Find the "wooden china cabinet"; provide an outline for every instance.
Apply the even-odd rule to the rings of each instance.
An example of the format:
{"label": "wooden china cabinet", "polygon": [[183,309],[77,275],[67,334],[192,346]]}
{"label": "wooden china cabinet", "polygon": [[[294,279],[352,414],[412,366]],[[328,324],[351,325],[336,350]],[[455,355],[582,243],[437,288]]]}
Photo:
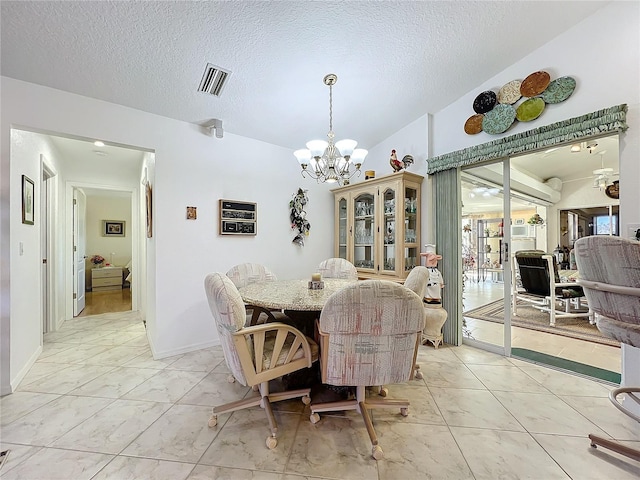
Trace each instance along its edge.
{"label": "wooden china cabinet", "polygon": [[399,281],[403,281],[413,267],[420,265],[420,194],[423,177],[406,171],[403,171],[351,185],[344,186],[333,190],[335,202],[335,256],[348,260],[356,266],[360,278],[378,278]]}

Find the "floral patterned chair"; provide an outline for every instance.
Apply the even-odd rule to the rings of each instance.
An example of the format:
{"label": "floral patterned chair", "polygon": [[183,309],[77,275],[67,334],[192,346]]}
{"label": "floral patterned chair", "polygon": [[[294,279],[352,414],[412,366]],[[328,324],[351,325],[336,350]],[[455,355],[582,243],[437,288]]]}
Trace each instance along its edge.
{"label": "floral patterned chair", "polygon": [[258,386],[259,394],[213,408],[213,413],[209,421],[209,427],[216,427],[218,414],[231,412],[255,406],[265,409],[271,432],[265,443],[269,449],[275,448],[277,444],[277,424],[270,403],[300,397],[305,405],[310,403],[309,388],[285,391],[271,394],[269,390],[269,381],[290,373],[310,367],[318,358],[318,347],[316,343],[291,326],[277,322],[245,327],[245,307],[237,288],[227,276],[220,273],[213,273],[206,276],[204,284],[209,305],[222,346],[225,361],[235,380],[246,386]]}
{"label": "floral patterned chair", "polygon": [[[580,275],[577,281],[582,287],[592,310],[596,313],[597,328],[606,336],[635,347],[640,347],[640,242],[619,237],[597,235],[580,238],[575,243],[575,258]],[[613,405],[635,421],[640,422],[640,386],[624,386],[610,390],[609,398]],[[640,462],[640,450],[614,441],[590,434],[591,447],[599,445]],[[617,398],[626,395],[624,403]]]}
{"label": "floral patterned chair", "polygon": [[[229,270],[226,274],[238,289],[243,287],[249,284],[261,281],[274,281],[278,279],[270,270],[261,264],[251,263],[245,263],[236,265]],[[288,323],[292,322],[283,312],[270,310],[261,307],[246,305],[247,311],[247,315],[246,326],[255,325],[261,323],[278,321]]]}
{"label": "floral patterned chair", "polygon": [[377,460],[383,456],[368,410],[374,408],[398,408],[403,416],[408,415],[409,400],[391,399],[376,396],[366,397],[366,386],[406,382],[411,376],[414,365],[415,353],[424,324],[424,310],[421,297],[398,283],[382,280],[368,280],[349,285],[331,296],[322,310],[318,325],[321,348],[321,362],[322,382],[333,386],[356,386],[355,398],[334,402],[312,404],[310,421],[316,424],[320,419],[318,412],[356,410],[361,414],[372,443],[372,456]]}
{"label": "floral patterned chair", "polygon": [[341,258],[331,258],[321,262],[318,268],[318,272],[325,278],[334,278],[356,280],[358,279],[358,273],[356,267],[350,262]]}

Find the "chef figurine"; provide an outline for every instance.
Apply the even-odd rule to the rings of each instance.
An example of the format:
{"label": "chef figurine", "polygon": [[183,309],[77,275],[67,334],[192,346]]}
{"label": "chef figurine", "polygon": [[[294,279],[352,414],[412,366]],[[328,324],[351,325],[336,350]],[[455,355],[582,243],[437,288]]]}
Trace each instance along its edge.
{"label": "chef figurine", "polygon": [[442,256],[435,253],[435,245],[427,244],[426,247],[427,251],[420,254],[423,258],[425,256],[426,266],[429,271],[429,278],[426,289],[425,288],[424,299],[425,303],[436,304],[441,304],[441,290],[444,286],[443,278],[437,267],[438,260],[442,259]]}
{"label": "chef figurine", "polygon": [[429,279],[424,294],[425,320],[425,325],[421,337],[421,343],[431,342],[436,349],[443,341],[442,327],[446,321],[448,315],[446,311],[442,306],[441,295],[441,290],[444,286],[443,278],[437,267],[438,260],[442,259],[442,256],[435,253],[435,245],[428,244],[426,247],[427,252],[419,254],[426,259],[426,267],[429,272]]}

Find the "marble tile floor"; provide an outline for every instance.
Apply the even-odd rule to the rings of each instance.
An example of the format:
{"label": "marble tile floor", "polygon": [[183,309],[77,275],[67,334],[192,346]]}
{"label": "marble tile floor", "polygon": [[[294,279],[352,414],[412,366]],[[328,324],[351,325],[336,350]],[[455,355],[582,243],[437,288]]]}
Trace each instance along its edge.
{"label": "marble tile floor", "polygon": [[373,411],[373,420],[386,458],[376,462],[370,457],[371,445],[361,418],[354,412],[324,415],[316,426],[309,422],[309,408],[296,399],[273,405],[280,427],[278,447],[269,451],[264,443],[269,431],[266,417],[259,407],[220,416],[218,426],[210,429],[207,424],[212,406],[254,394],[250,389],[226,382],[227,371],[220,346],[154,361],[147,344],[143,324],[136,311],[85,317],[66,322],[59,332],[47,334],[43,353],[14,394],[0,398],[0,448],[12,450],[0,473],[2,480],[209,479],[297,480],[308,479],[563,479],[639,479],[640,464],[602,449],[591,449],[586,434],[597,433],[640,448],[640,426],[613,407],[607,397],[610,386],[466,346],[421,347],[418,357],[425,379],[389,386],[390,396],[407,397],[412,403],[407,418],[392,410]]}
{"label": "marble tile floor", "polygon": [[[619,373],[621,372],[621,352],[620,348],[527,329],[512,326],[511,335],[512,347],[523,348],[570,360]],[[489,281],[483,282],[465,282],[464,305],[465,311],[470,310],[503,298],[503,284]],[[466,317],[467,327],[466,331],[471,338],[496,345],[504,346],[504,325]]]}

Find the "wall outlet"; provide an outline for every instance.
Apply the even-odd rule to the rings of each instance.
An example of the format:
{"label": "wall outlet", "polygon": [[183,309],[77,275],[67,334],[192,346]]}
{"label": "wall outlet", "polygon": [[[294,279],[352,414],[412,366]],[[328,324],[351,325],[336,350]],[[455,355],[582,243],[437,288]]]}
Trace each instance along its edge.
{"label": "wall outlet", "polygon": [[633,240],[639,240],[640,242],[640,224],[627,224],[628,239],[629,238]]}

